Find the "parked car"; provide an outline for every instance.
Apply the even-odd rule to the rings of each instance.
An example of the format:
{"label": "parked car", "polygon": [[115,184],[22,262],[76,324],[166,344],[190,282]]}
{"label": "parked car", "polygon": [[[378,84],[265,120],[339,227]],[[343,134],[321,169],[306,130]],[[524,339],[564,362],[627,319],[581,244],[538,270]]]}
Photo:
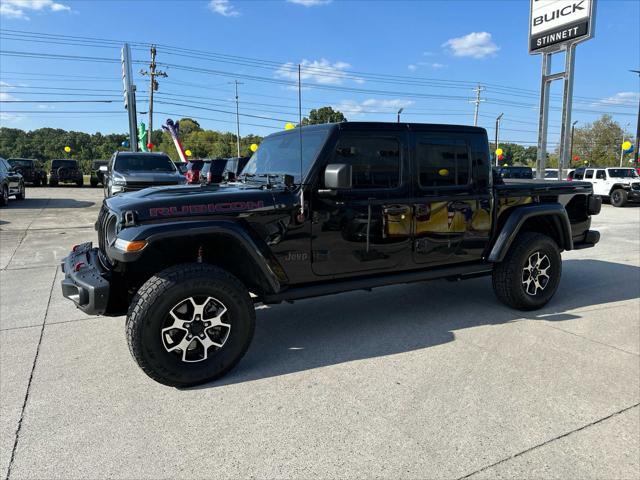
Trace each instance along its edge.
{"label": "parked car", "polygon": [[0,206],[7,206],[10,196],[14,196],[18,200],[23,200],[25,197],[25,187],[24,180],[21,174],[14,170],[14,169],[5,159],[0,157]]}
{"label": "parked car", "polygon": [[30,183],[35,187],[47,185],[47,175],[42,165],[39,161],[31,159],[15,158],[9,158],[8,162],[16,172],[22,175],[25,183]]}
{"label": "parked car", "polygon": [[49,181],[49,185],[53,187],[57,186],[61,183],[73,183],[78,186],[82,187],[84,183],[83,173],[80,168],[77,160],[65,159],[56,159],[51,161],[51,168]]}
{"label": "parked car", "polygon": [[610,201],[611,205],[618,207],[622,207],[629,202],[640,202],[640,177],[634,168],[601,168],[591,167],[584,170],[584,181],[592,184],[594,193]]}
{"label": "parked car", "polygon": [[508,166],[506,167],[495,167],[502,178],[507,179],[534,179],[533,171],[531,167],[517,166]]}
{"label": "parked car", "polygon": [[576,180],[579,181],[583,180],[586,167],[579,167],[574,170],[573,170],[568,173],[567,180],[570,181]]}
{"label": "parked car", "polygon": [[250,157],[232,157],[228,159],[226,167],[226,171],[236,177],[239,176],[250,159]]}
{"label": "parked car", "polygon": [[174,162],[179,171],[182,175],[185,175],[187,171],[188,162]]}
{"label": "parked car", "polygon": [[196,160],[190,160],[187,164],[185,175],[186,183],[191,184],[200,184],[200,172],[204,166],[205,160],[198,159]]}
{"label": "parked car", "polygon": [[[345,122],[279,132],[265,138],[242,172],[242,182],[224,183],[213,188],[194,186],[157,188],[106,199],[96,221],[98,247],[88,243],[75,246],[63,262],[62,294],[86,313],[112,316],[127,315],[126,334],[131,354],[146,375],[166,385],[184,387],[212,381],[226,374],[241,360],[252,340],[255,324],[254,303],[272,304],[349,291],[442,278],[459,279],[490,275],[497,298],[514,309],[537,310],[549,302],[560,284],[562,268],[561,251],[591,247],[599,241],[599,233],[590,229],[592,215],[599,213],[601,202],[587,182],[511,182],[500,185],[492,184],[491,159],[486,129],[476,127],[422,124]],[[365,300],[360,307],[365,318],[367,306]]]}
{"label": "parked car", "polygon": [[100,184],[104,186],[104,175],[107,170],[108,160],[96,160],[92,162],[91,168],[91,172],[90,183],[91,187],[96,187]]}
{"label": "parked car", "polygon": [[163,153],[147,152],[115,152],[108,164],[104,182],[104,190],[106,198],[122,193],[140,190],[148,187],[185,184],[185,180],[169,156]]}

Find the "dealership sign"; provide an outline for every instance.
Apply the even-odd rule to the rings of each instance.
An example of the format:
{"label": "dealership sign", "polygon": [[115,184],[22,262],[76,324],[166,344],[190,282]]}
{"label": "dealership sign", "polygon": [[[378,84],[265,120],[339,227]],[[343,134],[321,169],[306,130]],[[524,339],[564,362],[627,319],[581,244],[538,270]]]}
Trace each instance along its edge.
{"label": "dealership sign", "polygon": [[593,37],[594,8],[595,0],[531,0],[529,31],[529,53],[536,53],[560,50],[565,44],[581,42]]}

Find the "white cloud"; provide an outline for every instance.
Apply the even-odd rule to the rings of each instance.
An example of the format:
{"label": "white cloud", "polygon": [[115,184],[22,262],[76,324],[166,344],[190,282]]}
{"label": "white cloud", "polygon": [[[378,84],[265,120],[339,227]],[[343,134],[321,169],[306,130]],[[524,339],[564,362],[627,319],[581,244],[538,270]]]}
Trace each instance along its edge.
{"label": "white cloud", "polygon": [[361,116],[369,114],[396,114],[399,108],[405,108],[413,104],[413,101],[402,99],[367,99],[360,102],[353,100],[344,100],[331,106],[336,109],[344,113],[347,118]]}
{"label": "white cloud", "polygon": [[612,105],[630,105],[635,106],[640,99],[640,93],[634,92],[619,92],[612,96],[603,99],[591,105],[593,106]]}
{"label": "white cloud", "polygon": [[208,6],[210,10],[223,16],[228,17],[236,17],[240,15],[240,12],[227,0],[211,0]]}
{"label": "white cloud", "polygon": [[450,39],[441,46],[449,49],[454,56],[461,57],[470,57],[478,59],[494,55],[501,48],[492,41],[491,33],[486,32],[473,32],[464,36]]}
{"label": "white cloud", "polygon": [[69,6],[49,0],[3,0],[0,4],[0,16],[7,18],[21,19],[28,20],[29,18],[27,14],[28,11],[50,11],[54,12],[67,11],[72,11]]}
{"label": "white cloud", "polygon": [[288,3],[291,3],[301,5],[306,7],[310,7],[315,6],[324,5],[328,4],[332,2],[332,0],[287,0]]}
{"label": "white cloud", "polygon": [[0,101],[16,100],[15,99],[15,97],[14,97],[8,93],[4,92],[0,92]]}
{"label": "white cloud", "polygon": [[[311,61],[304,58],[300,64],[302,66],[301,77],[301,81],[311,81],[320,84],[333,85],[342,84],[344,80],[348,79],[360,84],[365,81],[361,78],[351,75],[346,71],[351,65],[342,61],[332,62],[323,58],[323,59]],[[298,81],[298,70],[297,65],[292,62],[287,62],[279,67],[276,71],[276,76],[282,78],[294,81]]]}
{"label": "white cloud", "polygon": [[418,63],[408,65],[408,69],[411,71],[415,71],[419,69],[419,67],[427,67],[433,69],[441,69],[446,67],[447,65],[441,63],[433,62],[435,63],[429,62],[416,62]]}
{"label": "white cloud", "polygon": [[414,71],[418,69],[418,66],[414,64],[409,64],[407,68],[411,71]]}
{"label": "white cloud", "polygon": [[441,69],[446,67],[446,65],[439,63],[435,62],[437,63],[431,63],[429,66],[434,69]]}

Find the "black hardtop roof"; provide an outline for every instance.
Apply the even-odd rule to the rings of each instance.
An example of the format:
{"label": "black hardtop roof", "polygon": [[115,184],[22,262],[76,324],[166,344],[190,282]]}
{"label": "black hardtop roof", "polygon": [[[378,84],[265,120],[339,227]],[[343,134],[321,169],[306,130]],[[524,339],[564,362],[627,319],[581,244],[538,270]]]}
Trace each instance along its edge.
{"label": "black hardtop roof", "polygon": [[34,159],[25,158],[11,157],[13,158],[9,158],[6,160],[10,161],[14,160],[19,161],[25,161],[38,162],[38,160]]}
{"label": "black hardtop roof", "polygon": [[69,162],[73,162],[77,163],[79,161],[76,159],[52,159],[52,162],[59,161]]}
{"label": "black hardtop roof", "polygon": [[[337,123],[329,123],[303,126],[302,132],[318,130],[337,129],[345,131],[359,131],[366,130],[389,131],[439,132],[450,132],[486,134],[486,129],[467,125],[437,124],[428,123],[384,122],[341,122]],[[297,128],[273,133],[269,136],[275,135],[290,134],[297,132]]]}

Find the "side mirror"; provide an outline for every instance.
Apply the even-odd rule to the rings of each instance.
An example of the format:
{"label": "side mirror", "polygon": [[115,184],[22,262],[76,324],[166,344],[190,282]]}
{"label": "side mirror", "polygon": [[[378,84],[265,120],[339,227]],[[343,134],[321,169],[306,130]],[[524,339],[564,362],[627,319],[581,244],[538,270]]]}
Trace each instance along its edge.
{"label": "side mirror", "polygon": [[326,166],[324,176],[324,188],[329,190],[350,189],[352,186],[352,166],[345,164],[330,164]]}

